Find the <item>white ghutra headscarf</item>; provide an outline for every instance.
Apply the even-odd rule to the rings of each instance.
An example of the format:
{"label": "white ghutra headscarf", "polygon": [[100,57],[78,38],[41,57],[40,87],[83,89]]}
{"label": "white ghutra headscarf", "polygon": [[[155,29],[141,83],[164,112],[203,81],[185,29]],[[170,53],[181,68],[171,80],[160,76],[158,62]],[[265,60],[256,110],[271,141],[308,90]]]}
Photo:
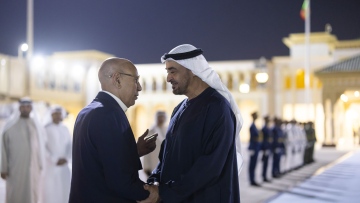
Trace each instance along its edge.
{"label": "white ghutra headscarf", "polygon": [[209,65],[206,59],[202,54],[203,51],[189,44],[184,44],[176,47],[172,49],[169,53],[162,56],[160,61],[163,63],[170,60],[174,61],[179,64],[188,69],[194,74],[200,78],[211,87],[218,91],[219,93],[227,99],[231,106],[231,108],[236,117],[236,139],[235,137],[237,155],[238,171],[239,176],[242,166],[243,160],[241,154],[241,145],[239,135],[241,128],[243,124],[243,120],[239,109],[232,95],[225,85],[222,82],[219,76]]}

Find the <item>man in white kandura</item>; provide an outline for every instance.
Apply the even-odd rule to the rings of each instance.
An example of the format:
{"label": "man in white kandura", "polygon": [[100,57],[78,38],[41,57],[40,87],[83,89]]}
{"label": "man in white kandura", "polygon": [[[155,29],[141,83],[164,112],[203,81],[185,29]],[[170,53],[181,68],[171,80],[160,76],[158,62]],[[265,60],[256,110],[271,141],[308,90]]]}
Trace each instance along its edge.
{"label": "man in white kandura", "polygon": [[161,144],[165,138],[167,129],[166,120],[166,113],[163,111],[157,111],[156,114],[155,119],[155,123],[150,129],[148,135],[153,135],[151,134],[157,133],[158,135],[156,142],[156,146],[157,146],[154,151],[148,154],[143,157],[143,164],[144,170],[147,176],[151,175],[152,170],[154,170],[159,162],[159,158],[158,157],[160,151],[161,145]]}
{"label": "man in white kandura", "polygon": [[67,203],[68,201],[70,189],[71,172],[68,163],[70,163],[72,149],[72,145],[71,136],[67,127],[62,123],[64,111],[60,106],[56,106],[51,109],[52,122],[45,126],[47,139],[46,146],[47,155],[46,158],[46,169],[44,173],[44,196],[43,203]]}
{"label": "man in white kandura", "polygon": [[24,98],[19,101],[20,105],[19,109],[20,111],[20,116],[15,116],[14,119],[8,121],[5,127],[2,140],[1,176],[6,182],[6,202],[11,203],[38,203],[40,195],[39,191],[41,172],[44,165],[44,130],[38,122],[33,118],[29,116],[32,110],[32,102],[29,98]]}

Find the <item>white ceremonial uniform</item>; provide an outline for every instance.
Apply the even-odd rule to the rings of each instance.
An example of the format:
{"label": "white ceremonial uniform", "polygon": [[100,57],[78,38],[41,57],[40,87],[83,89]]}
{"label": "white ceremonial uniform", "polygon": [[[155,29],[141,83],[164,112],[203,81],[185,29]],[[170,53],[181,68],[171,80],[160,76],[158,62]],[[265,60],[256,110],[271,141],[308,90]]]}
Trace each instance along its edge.
{"label": "white ceremonial uniform", "polygon": [[286,156],[285,171],[288,171],[294,169],[296,165],[296,161],[295,159],[297,151],[296,150],[296,142],[297,132],[295,128],[295,125],[290,123],[286,127],[286,140],[285,142]]}
{"label": "white ceremonial uniform", "polygon": [[11,203],[38,203],[40,196],[40,189],[39,191],[40,183],[41,171],[43,168],[44,161],[43,157],[44,153],[43,130],[32,118],[19,118],[15,123],[4,131],[2,139],[2,149],[1,172],[9,174],[6,180],[6,202]]}
{"label": "white ceremonial uniform", "polygon": [[[63,203],[68,202],[69,194],[70,190],[71,172],[68,164],[71,163],[72,144],[71,137],[70,133],[66,126],[61,123],[57,124],[51,123],[45,126],[47,136],[46,149],[47,153],[46,160],[46,169],[44,173],[43,193],[43,203]],[[62,165],[58,166],[57,163],[60,158],[66,159],[68,163]]]}
{"label": "white ceremonial uniform", "polygon": [[306,134],[304,128],[302,126],[298,125],[296,126],[298,137],[298,149],[299,153],[298,154],[298,166],[302,166],[304,163],[304,158],[305,150],[307,142]]}

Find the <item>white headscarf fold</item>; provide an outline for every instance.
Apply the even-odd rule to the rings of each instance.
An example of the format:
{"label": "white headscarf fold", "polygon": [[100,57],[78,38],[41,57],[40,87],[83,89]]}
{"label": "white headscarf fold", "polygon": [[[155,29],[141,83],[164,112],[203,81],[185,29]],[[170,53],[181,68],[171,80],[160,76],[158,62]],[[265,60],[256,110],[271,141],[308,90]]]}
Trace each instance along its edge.
{"label": "white headscarf fold", "polygon": [[[227,88],[222,82],[219,76],[209,65],[207,61],[204,56],[201,54],[197,56],[192,58],[177,60],[170,57],[164,60],[162,56],[161,61],[163,63],[170,60],[174,61],[179,64],[192,71],[192,73],[200,78],[211,87],[218,91],[219,93],[227,99],[230,104],[232,110],[236,117],[236,139],[235,137],[237,155],[238,171],[239,176],[242,166],[243,160],[241,154],[241,144],[239,135],[241,128],[243,124],[243,120],[239,109],[237,105],[235,100],[230,92]],[[192,45],[188,44],[184,44],[178,46],[171,50],[168,54],[173,54],[184,53],[192,51],[198,49]]]}

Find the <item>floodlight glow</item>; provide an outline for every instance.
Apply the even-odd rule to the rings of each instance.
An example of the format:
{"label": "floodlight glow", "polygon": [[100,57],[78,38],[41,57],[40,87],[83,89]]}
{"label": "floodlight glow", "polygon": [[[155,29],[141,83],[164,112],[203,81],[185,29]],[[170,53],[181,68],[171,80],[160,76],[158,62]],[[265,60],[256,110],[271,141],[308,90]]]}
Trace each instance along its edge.
{"label": "floodlight glow", "polygon": [[6,65],[6,60],[4,59],[1,60],[1,65],[4,66]]}
{"label": "floodlight glow", "polygon": [[239,86],[239,91],[242,93],[249,93],[250,89],[250,86],[248,84],[244,83]]}
{"label": "floodlight glow", "polygon": [[65,72],[65,66],[64,62],[60,61],[56,61],[58,62],[55,62],[54,66],[55,70],[54,70],[56,75],[63,75]]}
{"label": "floodlight glow", "polygon": [[85,71],[83,66],[79,65],[76,65],[72,67],[71,73],[71,77],[76,80],[76,81],[81,82],[83,77],[84,77]]}
{"label": "floodlight glow", "polygon": [[45,64],[45,60],[43,56],[39,55],[35,56],[35,57],[32,61],[33,65],[38,66],[43,66]]}
{"label": "floodlight glow", "polygon": [[269,77],[267,73],[263,72],[259,73],[257,73],[255,77],[258,83],[265,83],[267,82]]}
{"label": "floodlight glow", "polygon": [[28,44],[24,43],[21,45],[21,50],[24,52],[28,50]]}
{"label": "floodlight glow", "polygon": [[348,101],[348,97],[344,94],[343,93],[340,97],[340,98],[343,102],[347,102]]}
{"label": "floodlight glow", "polygon": [[354,94],[355,97],[359,97],[360,95],[359,91],[355,91]]}

